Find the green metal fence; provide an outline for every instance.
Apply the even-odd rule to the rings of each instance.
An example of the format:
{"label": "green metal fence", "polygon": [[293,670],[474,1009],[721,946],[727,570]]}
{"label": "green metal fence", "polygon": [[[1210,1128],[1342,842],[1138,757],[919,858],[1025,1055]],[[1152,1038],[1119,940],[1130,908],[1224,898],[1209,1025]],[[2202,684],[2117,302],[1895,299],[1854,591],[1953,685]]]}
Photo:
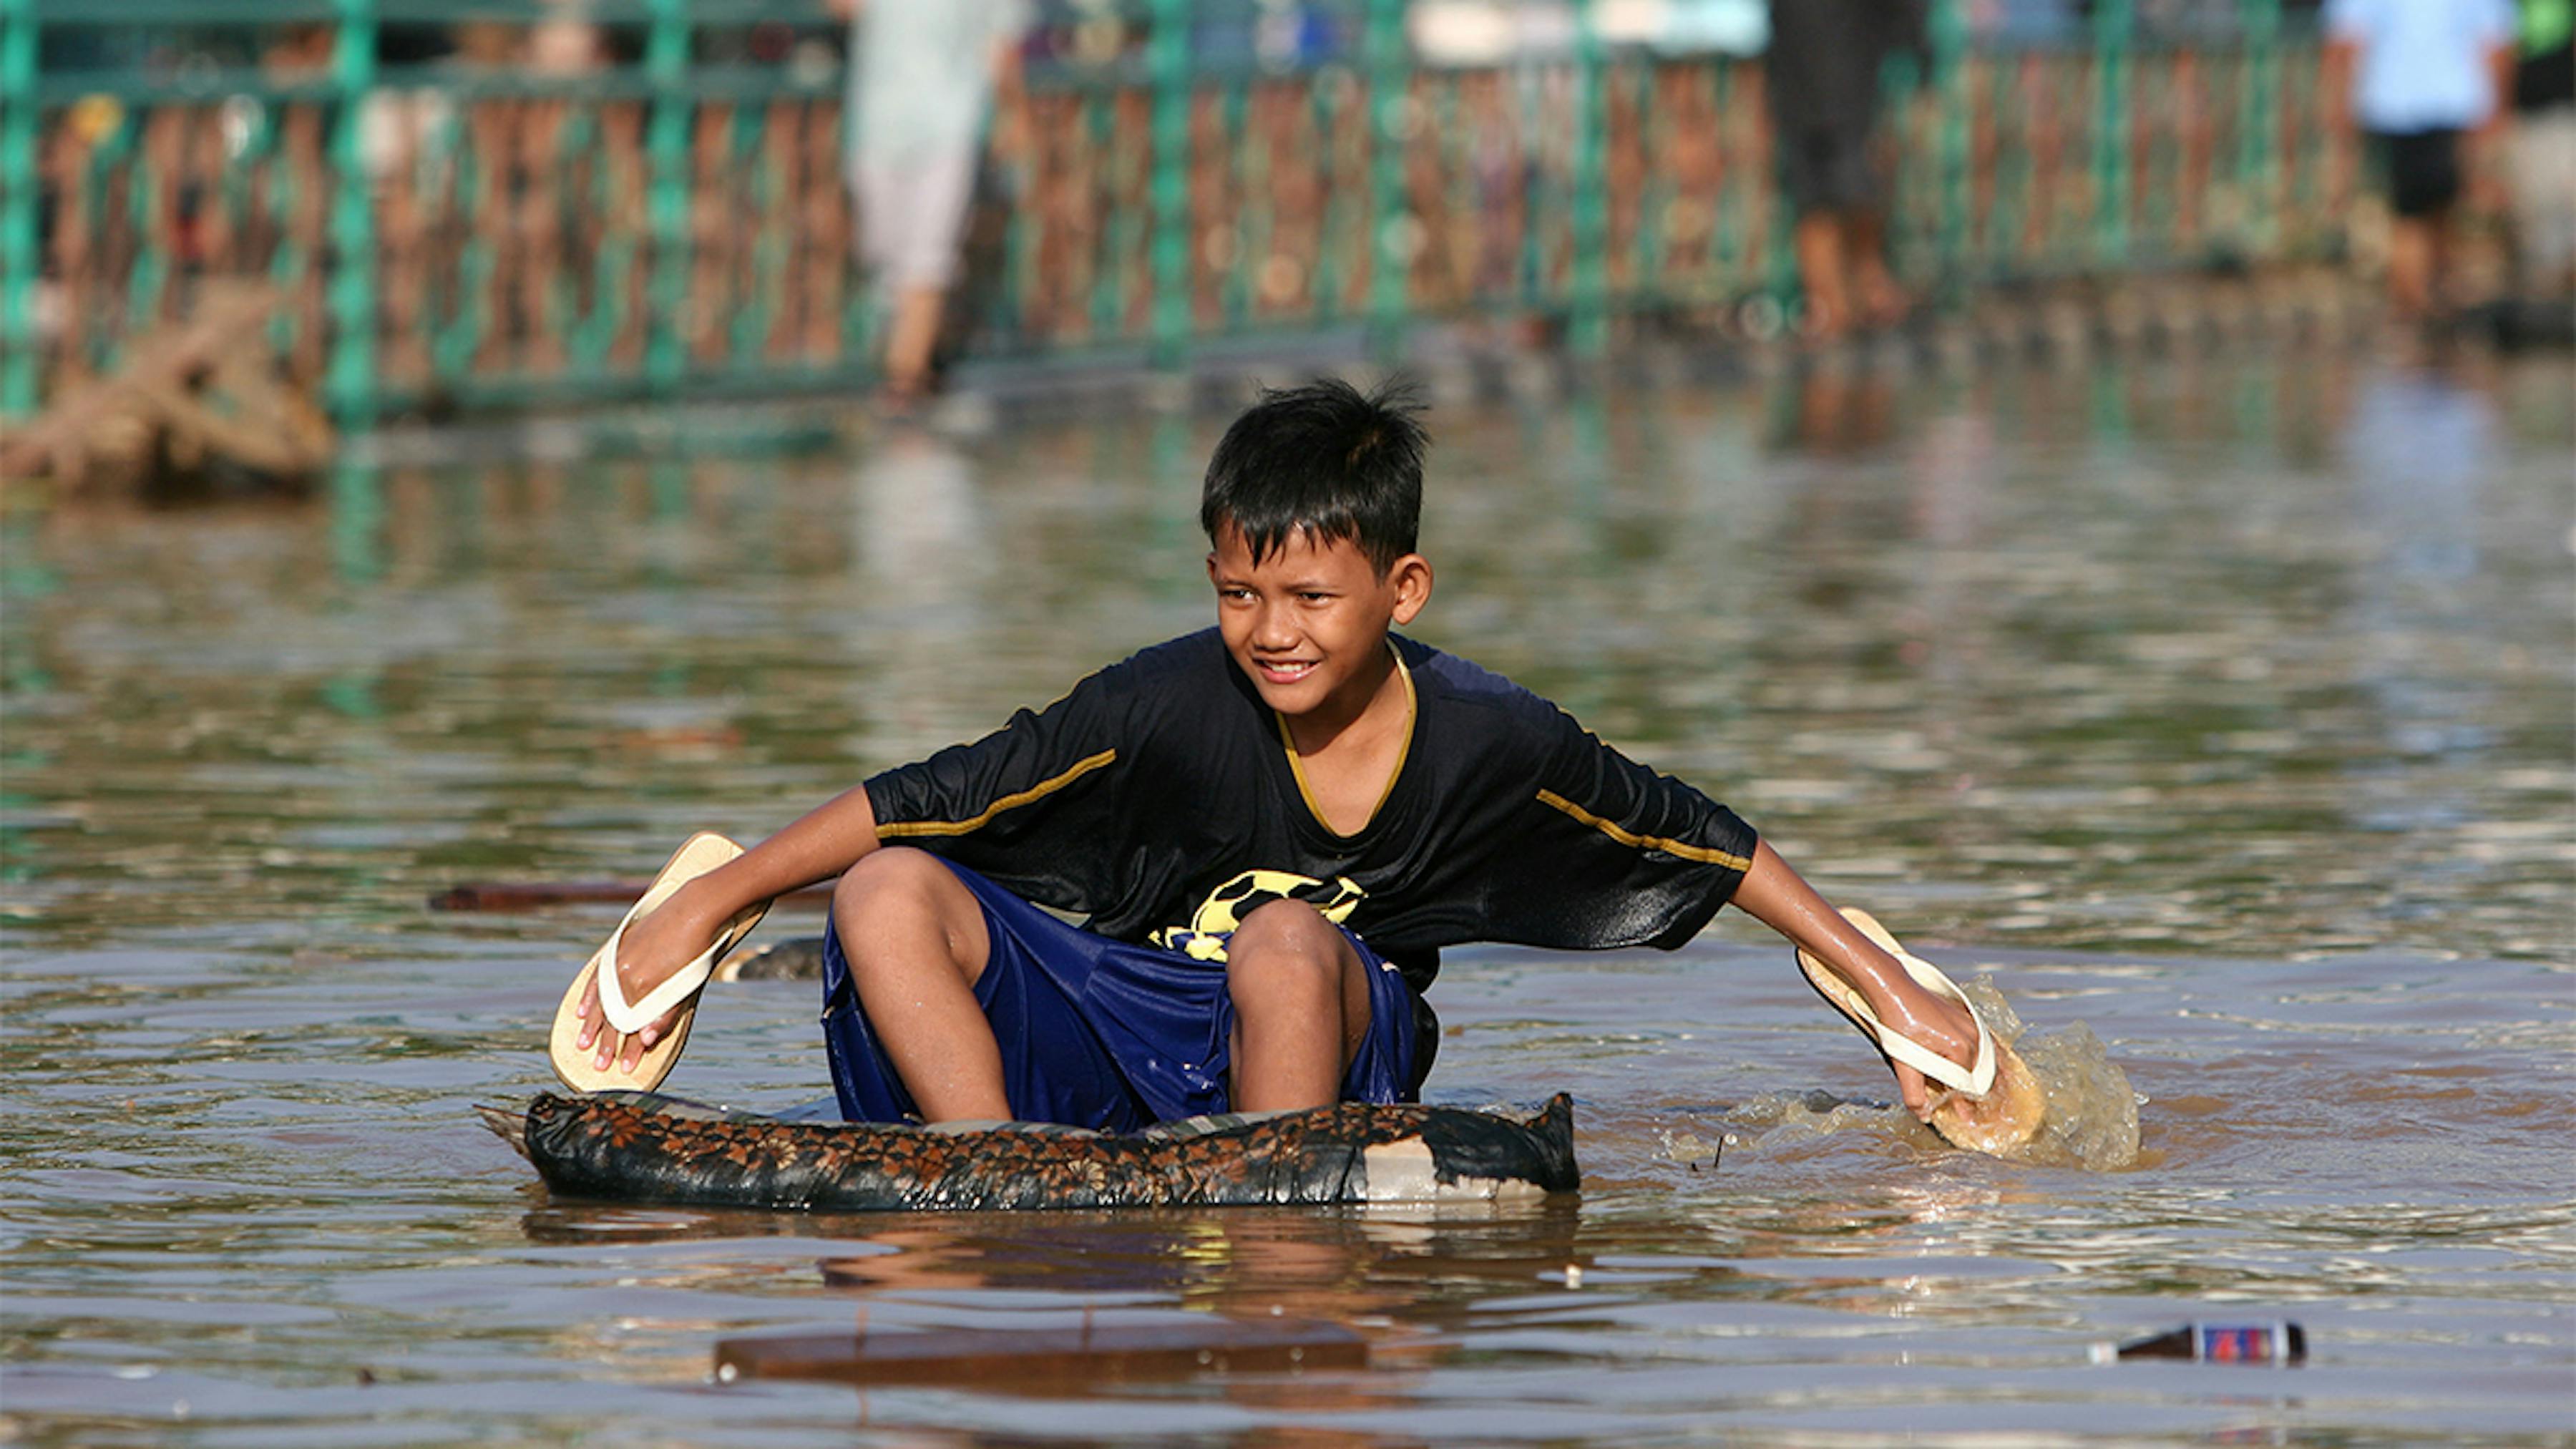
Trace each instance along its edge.
{"label": "green metal fence", "polygon": [[[874,310],[854,265],[842,162],[838,29],[813,0],[595,0],[596,63],[550,70],[526,51],[556,12],[531,0],[0,0],[0,413],[24,417],[69,381],[103,370],[211,276],[264,276],[284,297],[273,340],[346,422],[422,407],[849,386],[868,376]],[[983,356],[1122,356],[1170,368],[1239,339],[1349,331],[1394,357],[1418,325],[1462,318],[1545,318],[1577,349],[1601,348],[1621,319],[1661,311],[1770,315],[1794,297],[1757,62],[1614,42],[1578,2],[1568,44],[1474,66],[1426,61],[1408,40],[1406,0],[1324,4],[1297,55],[1239,43],[1259,17],[1251,0],[1127,0],[1054,14],[1029,47],[1023,153],[995,157],[969,248],[970,347]],[[1960,0],[1940,0],[1926,70],[1897,66],[1887,125],[1897,164],[1890,244],[1903,276],[1935,297],[2005,278],[2315,257],[2335,248],[2355,166],[2341,128],[2322,112],[2316,37],[2284,24],[2278,0],[2242,0],[2233,24],[2185,39],[2141,33],[2128,0],[2098,0],[2072,40],[2006,46],[1970,34]],[[427,30],[456,42],[435,62],[383,58]]]}

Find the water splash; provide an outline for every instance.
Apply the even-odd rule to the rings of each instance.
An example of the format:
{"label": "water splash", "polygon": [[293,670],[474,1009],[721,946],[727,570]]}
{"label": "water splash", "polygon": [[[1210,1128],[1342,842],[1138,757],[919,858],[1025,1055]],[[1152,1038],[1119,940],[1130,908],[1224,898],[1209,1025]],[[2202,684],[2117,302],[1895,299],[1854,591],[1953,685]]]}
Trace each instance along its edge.
{"label": "water splash", "polygon": [[2100,1171],[2120,1170],[2135,1164],[2140,1149],[2139,1098],[2096,1034],[2082,1021],[2034,1037],[1990,974],[1980,974],[1963,985],[1963,992],[1999,1039],[2015,1048],[2042,1088],[2048,1108],[2040,1130],[2030,1141],[2006,1154],[2014,1160]]}
{"label": "water splash", "polygon": [[2049,1111],[2039,1133],[2013,1156],[2019,1160],[2110,1172],[2135,1165],[2140,1147],[2139,1100],[2127,1077],[2089,1026],[2080,1021],[2020,1044],[2018,1049],[2045,1091]]}
{"label": "water splash", "polygon": [[[2082,1021],[2034,1036],[1989,974],[1963,981],[1960,987],[1997,1039],[2015,1048],[2042,1089],[2048,1110],[2039,1131],[2027,1142],[2001,1155],[2015,1161],[2093,1171],[2117,1171],[2137,1164],[2140,1143],[2139,1098],[2099,1037]],[[1823,1091],[1766,1094],[1746,1102],[1729,1115],[1730,1139],[1738,1137],[1756,1150],[1776,1150],[1855,1131],[1891,1136],[1918,1147],[1942,1148],[1942,1139],[1899,1105],[1842,1098]]]}

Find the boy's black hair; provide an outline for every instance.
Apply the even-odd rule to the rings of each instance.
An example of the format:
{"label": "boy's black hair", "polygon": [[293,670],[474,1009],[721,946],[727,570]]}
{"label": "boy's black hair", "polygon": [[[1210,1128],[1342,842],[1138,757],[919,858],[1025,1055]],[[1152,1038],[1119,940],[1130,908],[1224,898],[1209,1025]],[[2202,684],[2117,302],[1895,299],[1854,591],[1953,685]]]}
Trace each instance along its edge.
{"label": "boy's black hair", "polygon": [[1340,378],[1318,378],[1300,387],[1262,390],[1259,400],[1230,426],[1214,451],[1204,479],[1200,521],[1213,544],[1228,526],[1241,533],[1257,564],[1283,545],[1292,533],[1305,533],[1316,544],[1338,539],[1351,541],[1383,577],[1398,558],[1415,550],[1420,515],[1422,458],[1430,440],[1417,418],[1424,408],[1415,385],[1393,378],[1366,396]]}

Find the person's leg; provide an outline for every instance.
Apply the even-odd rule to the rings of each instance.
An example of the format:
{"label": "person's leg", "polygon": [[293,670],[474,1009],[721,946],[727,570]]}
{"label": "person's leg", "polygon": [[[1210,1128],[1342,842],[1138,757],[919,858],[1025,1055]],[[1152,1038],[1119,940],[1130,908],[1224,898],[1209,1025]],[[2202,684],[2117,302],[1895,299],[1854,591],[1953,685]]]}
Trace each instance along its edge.
{"label": "person's leg", "polygon": [[1844,214],[1844,247],[1854,281],[1852,290],[1863,319],[1872,327],[1887,327],[1903,321],[1910,302],[1886,262],[1883,214],[1874,207],[1862,207]]}
{"label": "person's leg", "polygon": [[926,395],[944,308],[945,288],[941,286],[915,285],[898,288],[894,295],[882,363],[885,390],[891,399],[908,400]]}
{"label": "person's leg", "polygon": [[1227,944],[1226,984],[1236,1017],[1231,1043],[1233,1108],[1248,1112],[1316,1107],[1338,1101],[1345,1068],[1368,1035],[1371,1019],[1370,985],[1358,952],[1344,933],[1304,901],[1274,901],[1249,913]]}
{"label": "person's leg", "polygon": [[1806,309],[1806,330],[1819,339],[1837,339],[1847,329],[1851,313],[1845,278],[1844,232],[1841,220],[1834,212],[1820,211],[1800,215],[1793,237],[1796,262]]}
{"label": "person's leg", "polygon": [[977,155],[969,149],[910,158],[895,169],[901,230],[889,240],[890,263],[884,275],[892,308],[882,359],[885,391],[898,402],[917,399],[929,392],[948,290],[956,279],[960,239],[972,197]]}
{"label": "person's leg", "polygon": [[941,313],[945,276],[934,271],[926,280],[920,274],[920,250],[913,228],[903,219],[919,207],[918,169],[881,158],[863,158],[852,177],[857,232],[862,260],[881,286],[889,313],[880,345],[880,386],[898,401],[911,401],[924,389]]}
{"label": "person's leg", "polygon": [[2450,320],[2464,303],[2463,285],[2456,269],[2460,238],[2455,223],[2458,208],[2446,208],[2430,218],[2431,245],[2428,272],[2428,304],[2436,320]]}
{"label": "person's leg", "polygon": [[2439,302],[2450,212],[2461,188],[2457,133],[2446,129],[2387,135],[2383,140],[2393,216],[2388,264],[2388,285],[2392,310],[2403,320],[2420,320],[2432,314]]}
{"label": "person's leg", "polygon": [[2457,238],[2455,224],[2461,198],[2467,193],[2469,176],[2465,134],[2452,129],[2430,133],[2428,141],[2434,156],[2428,165],[2435,179],[2434,200],[2428,215],[2430,242],[2427,281],[2428,305],[2437,316],[2447,315],[2461,303],[2453,267]]}
{"label": "person's leg", "polygon": [[2431,312],[2436,245],[2436,218],[2420,215],[2400,216],[2393,219],[2387,267],[2387,284],[2392,311],[2403,320],[2417,320]]}
{"label": "person's leg", "polygon": [[890,846],[864,856],[834,887],[832,923],[858,1002],[925,1121],[1010,1118],[997,1039],[974,992],[991,950],[982,905],[949,867],[922,851]]}
{"label": "person's leg", "polygon": [[1781,194],[1796,216],[1791,241],[1804,312],[1803,327],[1811,335],[1825,340],[1839,336],[1847,327],[1851,316],[1837,179],[1838,138],[1831,130],[1784,118],[1776,120],[1777,168]]}

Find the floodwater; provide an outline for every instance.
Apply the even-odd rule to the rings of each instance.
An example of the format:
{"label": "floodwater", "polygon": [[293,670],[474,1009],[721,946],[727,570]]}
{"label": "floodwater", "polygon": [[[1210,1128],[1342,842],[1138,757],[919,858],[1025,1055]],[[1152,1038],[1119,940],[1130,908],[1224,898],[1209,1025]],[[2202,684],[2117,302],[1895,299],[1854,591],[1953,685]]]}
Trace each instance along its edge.
{"label": "floodwater", "polygon": [[[1426,535],[1440,590],[1418,633],[1554,694],[1610,739],[1730,800],[1837,900],[1868,906],[1957,977],[1990,974],[2037,1033],[2091,1030],[2142,1095],[2138,1160],[2109,1172],[1948,1152],[1885,1110],[1886,1074],[1759,927],[1731,914],[1678,954],[1455,951],[1433,996],[1449,1025],[1432,1099],[1508,1107],[1574,1092],[1585,1192],[1531,1209],[879,1218],[611,1207],[553,1200],[469,1109],[547,1088],[542,1023],[615,909],[440,915],[423,898],[451,882],[644,876],[693,827],[758,836],[873,768],[980,730],[1097,664],[1207,618],[1193,494],[1220,418],[1128,416],[760,456],[718,426],[671,431],[622,456],[353,468],[316,501],[148,510],[10,505],[1,556],[6,1259],[0,1441],[39,1445],[1248,1443],[2570,1443],[2576,1433],[2576,510],[2567,359],[2413,367],[2342,348],[1944,378],[1855,371],[1733,385],[1636,382],[1565,401],[1442,406]],[[971,1387],[716,1380],[717,1344],[787,1334],[1207,1325],[1211,1315],[1329,1321],[1367,1336],[1369,1366],[1090,1382],[1034,1372]],[[673,1090],[771,1108],[826,1090],[808,985],[745,981],[711,996]],[[2088,1360],[2089,1347],[2195,1320],[2303,1322],[2311,1358],[2296,1369]],[[761,937],[810,934],[815,916],[782,908]]]}

